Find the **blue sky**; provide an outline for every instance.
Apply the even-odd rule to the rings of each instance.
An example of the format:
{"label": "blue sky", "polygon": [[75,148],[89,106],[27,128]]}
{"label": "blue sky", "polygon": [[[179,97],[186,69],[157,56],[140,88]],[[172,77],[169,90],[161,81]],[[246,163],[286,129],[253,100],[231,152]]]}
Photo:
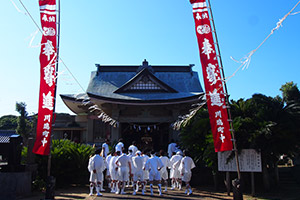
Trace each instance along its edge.
{"label": "blue sky", "polygon": [[[188,0],[116,0],[112,1],[104,0],[72,1],[61,1],[61,23],[60,56],[84,89],[86,89],[89,81],[91,71],[96,70],[95,64],[112,65],[140,65],[144,59],[148,60],[150,65],[178,65],[195,64],[193,70],[198,72],[200,81],[204,89],[201,68],[192,12],[192,7]],[[1,89],[0,104],[0,116],[11,114],[17,115],[15,108],[15,102],[25,102],[29,113],[37,113],[38,105],[39,81],[39,47],[29,47],[32,35],[38,29],[28,15],[24,15],[25,10],[18,0],[3,0],[0,7],[0,22],[1,26],[0,37],[1,52],[0,56],[0,85]],[[286,1],[278,0],[254,0],[250,1],[238,0],[211,0],[215,23],[226,77],[231,75],[240,65],[229,58],[240,59],[258,46],[269,34],[279,20],[294,7],[299,0],[290,0]],[[279,90],[282,84],[291,81],[299,85],[300,81],[300,38],[300,14],[289,16],[283,23],[283,27],[276,31],[253,56],[249,68],[240,71],[227,82],[230,99],[249,98],[255,93],[260,93],[273,97],[281,94]],[[83,93],[81,88],[72,77],[64,66],[60,63],[59,71],[56,112],[66,112],[71,113],[61,100],[59,94]],[[39,26],[40,24],[38,0],[21,0]],[[39,44],[42,34],[38,33],[31,44],[35,46]],[[300,6],[293,11],[300,12]]]}

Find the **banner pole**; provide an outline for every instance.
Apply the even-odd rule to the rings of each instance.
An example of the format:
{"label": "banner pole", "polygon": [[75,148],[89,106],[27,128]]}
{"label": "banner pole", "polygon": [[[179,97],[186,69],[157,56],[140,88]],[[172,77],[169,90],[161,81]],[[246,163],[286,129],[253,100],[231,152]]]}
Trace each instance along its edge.
{"label": "banner pole", "polygon": [[[59,46],[60,28],[60,0],[56,0],[58,1],[58,8],[57,27],[57,52],[55,76],[55,84],[54,97],[54,101],[53,114],[54,116],[55,115],[56,99],[57,88],[57,84],[58,78],[57,79],[58,72],[59,54]],[[47,175],[50,176],[51,174],[51,152],[52,142],[52,138],[50,138],[50,152],[48,158],[48,162]],[[54,121],[53,119],[52,127],[55,122],[55,119]],[[53,116],[54,119],[56,118]]]}
{"label": "banner pole", "polygon": [[[59,45],[60,39],[59,41],[60,35],[60,0],[57,0],[57,18],[56,22],[57,32],[56,36],[57,42],[56,48],[57,50],[56,64],[55,75],[55,83],[53,109],[53,123],[51,124],[52,128],[52,132],[53,130],[53,126],[55,123],[55,118],[56,120],[55,113],[56,103],[57,83],[58,79],[57,77],[58,73],[59,57]],[[47,174],[47,179],[45,199],[54,199],[55,195],[55,177],[51,176],[51,161],[52,157],[51,153],[52,143],[52,135],[51,133],[50,142],[50,149],[48,157]]]}
{"label": "banner pole", "polygon": [[237,168],[238,176],[239,180],[241,178],[239,162],[238,161],[238,157],[236,143],[235,136],[234,132],[232,119],[231,112],[229,104],[229,98],[227,86],[225,80],[225,74],[221,57],[221,55],[218,40],[216,32],[215,24],[214,22],[213,15],[211,7],[210,0],[207,0],[208,2],[211,18],[212,25],[214,30],[214,34],[216,42],[216,48],[218,52],[219,61],[220,61],[221,70],[223,78],[223,83],[226,95],[225,96],[227,105],[228,115],[229,120],[231,129],[233,144],[235,153]]}
{"label": "banner pole", "polygon": [[[227,106],[228,118],[228,119],[230,126],[231,129],[230,129],[232,137],[233,145],[233,149],[235,156],[235,158],[237,169],[238,180],[234,180],[237,182],[233,182],[233,186],[236,187],[235,185],[238,184],[237,188],[240,189],[241,179],[241,173],[240,168],[238,155],[236,142],[235,135],[233,127],[233,122],[231,114],[231,110],[230,108],[228,91],[225,79],[225,74],[221,57],[220,49],[217,36],[215,25],[212,12],[210,0],[207,0],[211,18],[211,22],[213,27],[213,31],[216,43],[216,48],[218,52],[218,54],[221,70],[222,75],[223,79],[223,83],[225,91],[225,98]],[[240,195],[241,193],[241,198],[237,198],[239,199],[243,199],[241,190],[239,190]]]}

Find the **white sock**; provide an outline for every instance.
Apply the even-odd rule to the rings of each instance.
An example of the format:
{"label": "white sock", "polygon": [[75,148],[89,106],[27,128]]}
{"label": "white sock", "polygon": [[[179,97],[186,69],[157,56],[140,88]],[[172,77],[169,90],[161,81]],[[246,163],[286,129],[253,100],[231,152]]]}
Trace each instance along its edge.
{"label": "white sock", "polygon": [[90,194],[93,194],[94,185],[92,183],[90,186]]}
{"label": "white sock", "polygon": [[137,185],[134,181],[133,184],[133,190],[135,193],[136,189],[136,185]]}
{"label": "white sock", "polygon": [[98,193],[100,193],[100,188],[98,184],[96,187],[97,194]]}
{"label": "white sock", "polygon": [[139,189],[139,184],[137,182],[136,187],[136,191],[140,190]]}

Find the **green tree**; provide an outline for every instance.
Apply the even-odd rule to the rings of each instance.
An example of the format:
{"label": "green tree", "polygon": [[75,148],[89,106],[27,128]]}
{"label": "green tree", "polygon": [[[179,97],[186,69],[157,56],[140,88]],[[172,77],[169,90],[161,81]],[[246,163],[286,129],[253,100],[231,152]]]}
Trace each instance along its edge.
{"label": "green tree", "polygon": [[17,127],[16,132],[22,136],[25,142],[25,144],[32,131],[33,127],[33,121],[30,116],[29,118],[27,111],[26,110],[26,104],[23,102],[17,102],[16,105],[16,110],[20,115],[17,120]]}
{"label": "green tree", "polygon": [[298,102],[299,104],[300,100],[300,92],[296,84],[292,81],[291,82],[287,82],[287,83],[281,86],[280,90],[282,93],[283,101],[288,104]]}
{"label": "green tree", "polygon": [[0,130],[15,130],[17,127],[17,116],[11,115],[4,115],[6,116],[2,116],[0,119]]}
{"label": "green tree", "polygon": [[[265,178],[265,185],[268,190],[269,186],[267,182],[268,176],[267,171],[274,171],[277,183],[279,182],[277,167],[277,163],[281,154],[293,155],[297,150],[299,143],[298,135],[299,113],[299,107],[295,104],[285,104],[282,98],[278,97],[270,97],[260,94],[255,94],[249,99],[245,101],[241,99],[237,101],[232,101],[232,110],[234,121],[233,120],[236,136],[238,149],[251,148],[261,151],[263,162],[263,166]],[[267,170],[267,166],[270,168]]]}
{"label": "green tree", "polygon": [[[282,98],[278,96],[274,97],[269,97],[262,94],[254,94],[251,98],[246,100],[242,99],[235,101],[231,100],[231,111],[233,119],[233,123],[237,145],[239,151],[243,149],[251,148],[261,152],[263,161],[264,181],[267,190],[270,188],[270,180],[268,172],[272,172],[278,183],[278,177],[277,164],[281,155],[284,154],[292,156],[299,151],[300,141],[298,132],[300,124],[300,104],[296,102],[299,91],[297,87],[293,84],[286,84],[283,96],[285,96],[286,101]],[[192,118],[188,118],[187,122],[182,123],[180,137],[183,147],[191,150],[192,154],[198,165],[204,165],[211,168],[213,171],[217,171],[217,156],[214,151],[209,120],[208,113],[206,108],[201,108]]]}

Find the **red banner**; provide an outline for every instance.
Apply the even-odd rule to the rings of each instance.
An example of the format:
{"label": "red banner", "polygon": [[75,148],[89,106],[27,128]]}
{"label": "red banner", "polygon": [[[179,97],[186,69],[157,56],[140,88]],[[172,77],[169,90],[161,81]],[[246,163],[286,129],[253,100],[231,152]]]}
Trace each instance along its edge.
{"label": "red banner", "polygon": [[33,153],[43,155],[49,155],[50,150],[51,136],[51,132],[53,120],[54,100],[55,89],[56,81],[56,71],[55,67],[57,60],[57,47],[56,10],[56,0],[39,0],[40,11],[40,15],[43,34],[41,42],[40,63],[40,84],[39,103],[38,116],[37,129],[36,140],[33,149]]}
{"label": "red banner", "polygon": [[214,142],[215,150],[216,152],[223,151],[228,151],[233,149],[231,138],[230,128],[228,120],[228,116],[222,81],[221,78],[220,69],[215,48],[211,25],[207,5],[205,0],[190,0],[193,7],[193,14],[195,22],[196,33],[199,47],[200,58],[202,67],[203,74],[206,93],[207,105],[209,113],[210,121]]}

